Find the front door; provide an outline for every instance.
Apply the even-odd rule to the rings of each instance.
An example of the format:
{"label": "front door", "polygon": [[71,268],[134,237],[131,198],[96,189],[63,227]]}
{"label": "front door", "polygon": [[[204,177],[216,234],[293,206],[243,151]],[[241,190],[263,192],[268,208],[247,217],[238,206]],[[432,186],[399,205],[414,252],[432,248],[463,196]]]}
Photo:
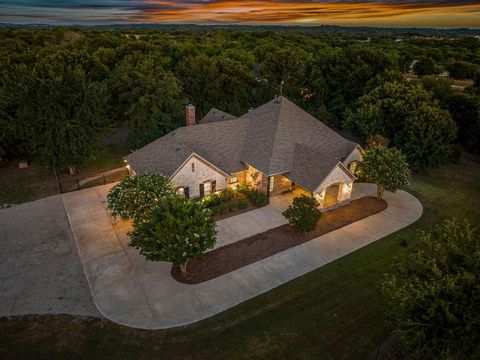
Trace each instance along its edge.
{"label": "front door", "polygon": [[204,197],[205,195],[205,187],[203,183],[199,184],[199,187],[200,197]]}
{"label": "front door", "polygon": [[326,190],[324,204],[325,208],[326,207],[333,205],[338,202],[338,198],[340,186],[338,184],[328,187]]}

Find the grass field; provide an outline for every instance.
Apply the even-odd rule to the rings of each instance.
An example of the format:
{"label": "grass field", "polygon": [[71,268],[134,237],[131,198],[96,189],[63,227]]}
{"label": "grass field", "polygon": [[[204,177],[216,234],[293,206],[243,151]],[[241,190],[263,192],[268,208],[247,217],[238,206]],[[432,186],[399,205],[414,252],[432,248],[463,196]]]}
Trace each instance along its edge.
{"label": "grass field", "polygon": [[[214,317],[188,327],[166,331],[143,331],[121,327],[104,320],[59,316],[39,316],[4,319],[0,321],[0,358],[5,359],[68,359],[105,359],[109,358],[124,359],[323,359],[361,360],[390,334],[391,329],[385,324],[384,317],[386,305],[379,288],[384,274],[389,272],[396,256],[416,246],[418,229],[426,229],[447,217],[468,218],[474,224],[480,219],[480,192],[478,178],[478,168],[473,169],[451,165],[427,175],[415,176],[408,190],[417,196],[424,206],[424,215],[417,223],[293,281]],[[408,243],[407,247],[400,245],[403,239]]]}
{"label": "grass field", "polygon": [[[31,163],[27,169],[19,169],[15,161],[11,161],[4,166],[0,168],[0,204],[17,204],[35,200],[60,193],[53,171],[44,168],[35,162]],[[60,181],[68,181],[87,177],[112,169],[123,166],[123,158],[128,152],[125,146],[120,146],[116,147],[110,146],[102,149],[87,163],[79,169],[77,174],[71,176],[66,173],[59,173]]]}

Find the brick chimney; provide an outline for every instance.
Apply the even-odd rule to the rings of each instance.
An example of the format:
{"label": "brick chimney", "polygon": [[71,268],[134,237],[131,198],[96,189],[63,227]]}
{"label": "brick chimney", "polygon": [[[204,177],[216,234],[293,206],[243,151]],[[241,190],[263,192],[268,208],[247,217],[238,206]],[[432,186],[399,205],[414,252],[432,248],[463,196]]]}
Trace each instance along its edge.
{"label": "brick chimney", "polygon": [[185,110],[186,114],[186,126],[191,126],[196,124],[195,115],[195,106],[191,104],[187,105]]}

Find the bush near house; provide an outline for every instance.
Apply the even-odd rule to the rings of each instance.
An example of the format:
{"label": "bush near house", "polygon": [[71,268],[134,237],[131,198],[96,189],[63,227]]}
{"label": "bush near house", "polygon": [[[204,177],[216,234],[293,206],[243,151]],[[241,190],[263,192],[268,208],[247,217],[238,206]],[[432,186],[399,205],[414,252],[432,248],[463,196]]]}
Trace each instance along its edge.
{"label": "bush near house", "polygon": [[315,198],[313,198],[303,195],[293,199],[293,203],[282,213],[289,222],[297,231],[302,232],[310,232],[315,230],[316,226],[322,215],[318,208],[319,204]]}
{"label": "bush near house", "polygon": [[203,203],[205,207],[211,210],[214,216],[226,213],[235,211],[237,209],[244,209],[248,207],[248,204],[246,195],[242,194],[238,191],[231,189],[227,189],[217,194],[213,194],[197,200]]}
{"label": "bush near house", "polygon": [[268,196],[264,193],[256,189],[249,187],[245,185],[241,185],[238,187],[238,191],[248,197],[257,208],[260,207],[266,206],[268,203]]}

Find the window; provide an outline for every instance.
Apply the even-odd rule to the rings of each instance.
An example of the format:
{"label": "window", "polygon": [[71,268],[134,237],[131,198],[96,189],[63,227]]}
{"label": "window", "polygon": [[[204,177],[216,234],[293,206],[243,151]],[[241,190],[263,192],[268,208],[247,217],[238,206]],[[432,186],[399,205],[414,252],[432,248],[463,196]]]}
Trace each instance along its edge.
{"label": "window", "polygon": [[269,191],[272,192],[274,188],[274,176],[271,176],[269,179]]}
{"label": "window", "polygon": [[185,195],[185,191],[183,187],[180,187],[176,189],[178,195],[184,196]]}
{"label": "window", "polygon": [[232,184],[236,183],[238,182],[238,178],[236,177],[233,177],[229,178],[229,183]]}
{"label": "window", "polygon": [[195,172],[195,164],[193,161],[191,164],[191,171],[194,172]]}

